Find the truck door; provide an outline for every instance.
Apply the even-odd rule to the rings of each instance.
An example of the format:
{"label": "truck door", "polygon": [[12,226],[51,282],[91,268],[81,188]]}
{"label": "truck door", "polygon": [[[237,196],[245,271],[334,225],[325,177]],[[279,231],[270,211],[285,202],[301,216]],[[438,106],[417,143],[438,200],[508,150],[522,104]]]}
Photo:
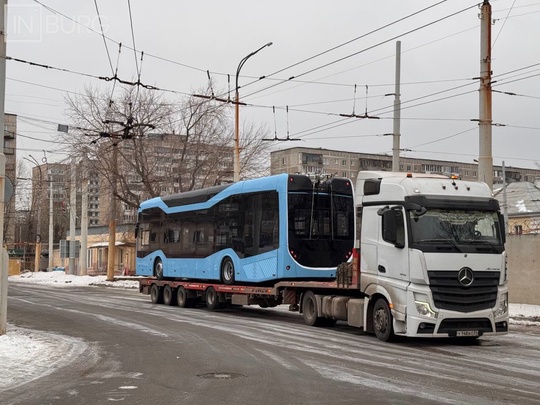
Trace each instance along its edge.
{"label": "truck door", "polygon": [[381,224],[380,228],[378,252],[378,263],[377,265],[379,277],[385,277],[407,281],[409,278],[409,262],[407,245],[405,212],[402,206],[395,206],[393,207],[384,207],[378,211],[380,218]]}

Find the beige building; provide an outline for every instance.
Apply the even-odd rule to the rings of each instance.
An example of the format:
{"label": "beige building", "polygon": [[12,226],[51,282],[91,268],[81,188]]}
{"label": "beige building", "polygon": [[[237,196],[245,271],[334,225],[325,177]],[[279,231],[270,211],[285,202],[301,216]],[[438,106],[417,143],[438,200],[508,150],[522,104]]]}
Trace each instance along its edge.
{"label": "beige building", "polygon": [[[355,182],[359,170],[392,171],[392,155],[385,155],[371,154],[316,148],[294,147],[287,149],[271,152],[271,174],[288,173],[307,173],[330,174],[342,177],[347,177]],[[400,157],[400,164],[399,171],[418,173],[428,173],[448,175],[457,175],[466,180],[477,180],[478,170],[478,164],[474,162],[469,163],[405,157]],[[507,182],[532,181],[536,178],[540,178],[540,170],[523,168],[505,167]],[[502,166],[494,166],[494,183],[502,183]]]}

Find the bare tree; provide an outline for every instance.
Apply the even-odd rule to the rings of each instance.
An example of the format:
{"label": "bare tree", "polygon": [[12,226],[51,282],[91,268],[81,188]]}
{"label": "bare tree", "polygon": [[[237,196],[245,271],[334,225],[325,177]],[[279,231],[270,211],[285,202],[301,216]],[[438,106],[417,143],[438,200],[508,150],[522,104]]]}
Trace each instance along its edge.
{"label": "bare tree", "polygon": [[[176,104],[165,101],[164,94],[154,90],[129,86],[121,89],[120,95],[113,99],[105,92],[87,87],[83,96],[67,96],[68,112],[76,130],[63,135],[63,141],[69,144],[70,153],[87,162],[87,169],[99,173],[100,178],[105,179],[117,198],[129,207],[136,208],[145,199],[159,195],[196,189],[215,185],[232,179],[233,137],[230,105],[207,99],[188,97]],[[261,140],[267,136],[264,128],[251,124],[244,127],[242,138],[242,178],[258,177],[267,173],[268,161],[267,145]]]}

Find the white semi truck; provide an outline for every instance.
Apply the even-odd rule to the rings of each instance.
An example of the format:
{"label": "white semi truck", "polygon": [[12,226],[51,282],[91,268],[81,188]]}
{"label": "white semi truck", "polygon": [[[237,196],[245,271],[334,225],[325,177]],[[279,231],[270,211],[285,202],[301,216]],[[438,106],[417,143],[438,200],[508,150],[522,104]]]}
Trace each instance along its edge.
{"label": "white semi truck", "polygon": [[498,203],[485,183],[465,181],[436,175],[361,171],[358,176],[355,192],[356,234],[355,251],[352,260],[338,267],[335,281],[281,281],[271,285],[230,285],[193,280],[162,280],[151,277],[140,280],[140,291],[151,295],[153,303],[176,304],[181,307],[196,306],[199,301],[212,310],[222,308],[228,304],[270,307],[288,303],[290,309],[300,311],[306,323],[313,326],[332,326],[338,320],[375,334],[380,340],[388,341],[397,336],[420,337],[451,337],[475,339],[483,335],[495,335],[508,333],[508,296],[504,222]]}
{"label": "white semi truck", "polygon": [[439,176],[393,172],[359,172],[355,193],[358,235],[357,246],[360,250],[360,289],[366,295],[363,301],[364,327],[372,326],[379,339],[388,340],[394,335],[413,336],[429,336],[476,337],[486,335],[507,333],[509,315],[504,221],[497,202],[486,183],[465,181]]}

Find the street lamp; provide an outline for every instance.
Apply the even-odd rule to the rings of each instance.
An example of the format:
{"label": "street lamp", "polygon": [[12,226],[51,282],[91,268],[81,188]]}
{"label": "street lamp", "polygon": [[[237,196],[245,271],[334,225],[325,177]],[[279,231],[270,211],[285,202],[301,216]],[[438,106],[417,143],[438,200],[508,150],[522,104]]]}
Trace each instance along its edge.
{"label": "street lamp", "polygon": [[239,181],[240,177],[240,156],[239,133],[239,87],[238,82],[240,71],[243,66],[248,59],[263,49],[272,45],[272,42],[269,42],[255,51],[249,54],[241,60],[238,66],[236,71],[235,84],[235,132],[234,155],[234,182]]}

